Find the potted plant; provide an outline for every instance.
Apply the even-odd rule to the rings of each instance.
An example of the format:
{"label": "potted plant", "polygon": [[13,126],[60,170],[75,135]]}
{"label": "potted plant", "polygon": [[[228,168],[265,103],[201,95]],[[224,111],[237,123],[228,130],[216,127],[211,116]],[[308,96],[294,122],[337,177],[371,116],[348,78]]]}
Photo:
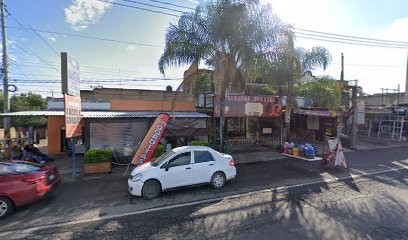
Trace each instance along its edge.
{"label": "potted plant", "polygon": [[85,174],[102,173],[110,173],[112,168],[112,150],[110,149],[90,149],[92,150],[88,150],[85,154],[84,171]]}

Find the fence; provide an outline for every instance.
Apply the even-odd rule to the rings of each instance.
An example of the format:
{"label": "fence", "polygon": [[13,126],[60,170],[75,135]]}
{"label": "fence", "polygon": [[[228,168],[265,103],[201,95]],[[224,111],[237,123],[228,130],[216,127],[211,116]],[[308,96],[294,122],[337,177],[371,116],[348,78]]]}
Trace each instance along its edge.
{"label": "fence", "polygon": [[403,129],[407,127],[407,121],[401,119],[398,120],[366,120],[365,124],[359,125],[358,130],[358,135],[363,136],[382,139],[395,140],[401,141],[406,139],[407,132]]}

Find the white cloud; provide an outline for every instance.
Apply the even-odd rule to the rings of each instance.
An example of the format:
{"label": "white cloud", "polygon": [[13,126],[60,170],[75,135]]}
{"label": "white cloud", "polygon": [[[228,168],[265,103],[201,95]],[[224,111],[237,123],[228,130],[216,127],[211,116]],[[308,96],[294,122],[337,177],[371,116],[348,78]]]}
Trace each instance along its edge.
{"label": "white cloud", "polygon": [[48,37],[47,39],[53,42],[56,42],[57,39],[55,37],[51,36],[52,37]]}
{"label": "white cloud", "polygon": [[133,51],[136,50],[136,46],[131,44],[130,43],[127,47],[128,52],[129,51]]}
{"label": "white cloud", "polygon": [[98,1],[96,0],[74,0],[72,4],[68,7],[64,9],[65,13],[65,21],[70,24],[73,29],[77,31],[81,31],[87,29],[90,25],[98,23],[100,19],[106,11],[108,9],[112,6],[112,3]]}

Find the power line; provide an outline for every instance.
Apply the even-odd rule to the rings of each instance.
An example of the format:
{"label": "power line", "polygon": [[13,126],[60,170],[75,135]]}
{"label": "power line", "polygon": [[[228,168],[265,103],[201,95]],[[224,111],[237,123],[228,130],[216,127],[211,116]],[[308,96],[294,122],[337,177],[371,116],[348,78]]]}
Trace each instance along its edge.
{"label": "power line", "polygon": [[337,43],[347,44],[354,45],[366,46],[373,47],[392,48],[408,48],[408,46],[400,46],[386,45],[372,44],[366,43],[362,43],[350,41],[344,41],[332,39],[325,37],[318,36],[310,34],[299,33],[297,34],[303,34],[299,36],[299,35],[297,37],[305,39],[315,40],[322,41]]}
{"label": "power line", "polygon": [[112,4],[124,7],[126,7],[140,10],[145,11],[156,13],[157,13],[170,16],[179,17],[179,15],[163,12],[149,9],[145,8],[138,7],[130,5],[119,3],[114,2],[105,0],[96,0],[98,1]]}
{"label": "power line", "polygon": [[18,44],[17,43],[16,41],[12,40],[15,46],[16,46],[23,51],[29,55],[30,55],[30,53],[35,56],[43,62],[48,65],[52,68],[59,73],[61,72],[56,68],[54,67],[45,60],[39,56],[34,52],[30,49],[26,50]]}
{"label": "power line", "polygon": [[[56,56],[60,56],[58,51],[55,50],[54,47],[53,47],[36,31],[32,28],[33,27],[29,25],[32,31],[34,31],[34,32],[48,47],[56,54],[58,55]],[[24,27],[24,25],[20,22],[6,9],[5,10],[13,20],[25,30],[28,32],[29,31],[28,29]]]}
{"label": "power line", "polygon": [[123,0],[121,1],[133,3],[145,6],[157,8],[167,10],[176,12],[180,13],[184,13],[184,11],[182,11],[170,8],[159,6],[154,5],[140,2],[139,1],[129,0]]}
{"label": "power line", "polygon": [[163,4],[171,6],[178,7],[191,10],[195,10],[195,8],[190,7],[176,4],[164,2],[156,0],[149,0],[149,1]]}
{"label": "power line", "polygon": [[394,43],[399,44],[408,45],[408,42],[399,41],[387,40],[370,38],[358,37],[349,35],[337,34],[324,32],[311,30],[302,29],[296,28],[296,30],[303,31],[303,32],[316,33],[326,35],[338,36],[341,37],[350,38],[364,40],[379,42],[384,43]]}
{"label": "power line", "polygon": [[[120,40],[107,38],[97,37],[90,36],[84,35],[67,33],[63,32],[51,31],[33,28],[34,31],[46,33],[54,34],[58,35],[75,37],[96,40],[112,42],[119,43],[136,45],[143,46],[155,47],[159,47],[161,48],[165,46],[158,45],[148,44],[136,42]],[[13,26],[8,26],[8,28],[15,29],[24,30],[24,29],[19,27]]]}

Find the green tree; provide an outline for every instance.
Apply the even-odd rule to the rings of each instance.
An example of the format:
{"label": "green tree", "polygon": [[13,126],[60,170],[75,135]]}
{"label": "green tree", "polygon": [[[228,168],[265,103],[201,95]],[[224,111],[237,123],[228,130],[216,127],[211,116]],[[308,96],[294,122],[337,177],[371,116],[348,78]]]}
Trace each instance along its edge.
{"label": "green tree", "polygon": [[283,23],[272,11],[270,5],[260,5],[259,1],[243,0],[219,0],[217,1],[208,1],[205,6],[199,7],[193,12],[183,14],[176,23],[169,25],[166,34],[166,46],[158,64],[160,71],[164,74],[167,67],[194,63],[198,66],[201,61],[214,68],[214,78],[216,82],[216,92],[220,101],[220,148],[223,149],[224,137],[225,107],[225,97],[228,87],[245,90],[245,83],[254,79],[256,72],[256,58],[260,57],[274,59],[274,51],[270,49],[282,42],[292,42],[293,34],[290,26]]}
{"label": "green tree", "polygon": [[341,87],[338,81],[334,80],[333,78],[327,77],[322,77],[320,78],[315,78],[310,81],[306,83],[301,85],[299,89],[299,95],[302,96],[311,98],[313,102],[315,107],[327,108],[330,110],[337,110],[340,108],[341,94]]}
{"label": "green tree", "polygon": [[331,56],[328,50],[323,47],[314,47],[309,50],[302,48],[295,48],[293,42],[287,41],[288,42],[283,42],[275,49],[275,59],[271,60],[266,58],[262,58],[258,59],[258,71],[266,81],[273,85],[272,89],[280,96],[286,96],[286,106],[285,119],[288,136],[290,133],[290,117],[292,108],[296,105],[295,100],[298,94],[297,89],[299,85],[299,81],[306,71],[313,71],[319,68],[326,69],[331,61]]}
{"label": "green tree", "polygon": [[[12,96],[10,100],[10,104],[11,112],[28,111],[35,111],[44,110],[47,108],[46,104],[46,100],[40,95],[31,93]],[[16,127],[32,126],[37,127],[46,125],[46,117],[35,116],[37,117],[16,117],[11,119],[11,126]]]}

